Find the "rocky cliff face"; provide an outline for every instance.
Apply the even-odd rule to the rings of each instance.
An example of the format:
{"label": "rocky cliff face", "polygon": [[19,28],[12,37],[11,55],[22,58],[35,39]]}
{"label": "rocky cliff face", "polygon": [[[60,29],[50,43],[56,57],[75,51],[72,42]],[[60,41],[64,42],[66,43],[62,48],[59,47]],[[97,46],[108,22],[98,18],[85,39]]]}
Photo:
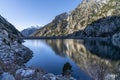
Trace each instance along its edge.
{"label": "rocky cliff face", "polygon": [[[68,28],[70,29],[70,31],[68,30],[68,33],[72,33],[76,31],[82,30],[90,23],[91,19],[91,17],[92,19],[94,15],[97,14],[100,9],[105,3],[101,2],[102,1],[92,0],[83,0],[81,4],[74,10],[72,11],[68,18],[68,22],[69,22]],[[107,3],[107,0],[106,1]]]}
{"label": "rocky cliff face", "polygon": [[[70,34],[69,36],[82,36],[90,37],[88,36],[95,37],[107,37],[113,35],[116,31],[117,30],[118,32],[120,25],[119,27],[120,21],[119,23],[120,17],[120,1],[118,0],[83,0],[81,4],[74,10],[68,15],[67,19],[64,20],[61,26],[61,22],[51,26],[51,28],[49,25],[54,23],[55,22],[49,23],[51,24],[45,26],[45,28],[43,28],[38,31],[37,31],[35,36],[64,36]],[[53,20],[56,21],[57,21],[57,19]],[[59,30],[57,29],[60,28]]]}
{"label": "rocky cliff face", "polygon": [[[119,23],[120,17],[119,18],[120,14],[120,7],[119,9],[120,4],[119,0],[83,0],[83,1],[71,14],[68,19],[70,25],[67,26],[70,27],[70,28],[72,32],[69,32],[69,29],[68,32],[69,33],[75,32],[71,35],[74,36],[85,36],[90,37],[88,36],[95,37],[107,37],[113,35],[118,30],[120,26],[119,27],[120,21]],[[77,32],[74,31],[75,28],[77,28],[76,30]]]}
{"label": "rocky cliff face", "polygon": [[33,36],[59,36],[63,35],[64,31],[65,33],[65,29],[67,25],[66,17],[67,19],[68,15],[67,13],[63,13],[55,17],[55,19],[50,23],[46,25],[45,26],[34,33],[33,32]]}
{"label": "rocky cliff face", "polygon": [[[120,7],[120,2],[117,0],[104,0],[102,1],[106,1],[100,5],[100,3],[99,5],[97,1],[96,4],[97,6],[91,9],[88,8],[85,12],[87,12],[86,17],[82,19],[88,18],[85,21],[83,26],[82,26],[84,29],[75,33],[74,34],[74,35],[79,36],[85,36],[90,37],[88,36],[95,37],[106,37],[110,36],[119,31],[120,25],[119,27],[120,21],[119,23],[120,17],[119,18],[120,14],[120,10],[119,5]],[[89,12],[88,13],[87,11],[91,11]],[[78,25],[79,27],[81,26],[79,25]],[[98,0],[93,0],[96,1]],[[93,6],[95,6],[94,4]],[[74,21],[73,19],[72,21]],[[94,9],[95,8],[97,9]],[[93,10],[95,11],[92,11]]]}

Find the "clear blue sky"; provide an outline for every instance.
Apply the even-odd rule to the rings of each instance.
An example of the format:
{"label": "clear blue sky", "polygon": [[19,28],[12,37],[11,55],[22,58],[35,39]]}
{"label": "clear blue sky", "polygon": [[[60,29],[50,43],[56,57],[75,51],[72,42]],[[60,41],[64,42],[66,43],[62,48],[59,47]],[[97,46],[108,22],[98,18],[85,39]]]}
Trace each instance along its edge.
{"label": "clear blue sky", "polygon": [[55,16],[64,12],[68,12],[72,10],[78,6],[78,4],[82,1],[80,0],[0,0],[0,14],[16,27],[19,30],[21,30],[28,27],[35,25],[42,25],[42,26],[52,21],[52,18],[53,20]]}

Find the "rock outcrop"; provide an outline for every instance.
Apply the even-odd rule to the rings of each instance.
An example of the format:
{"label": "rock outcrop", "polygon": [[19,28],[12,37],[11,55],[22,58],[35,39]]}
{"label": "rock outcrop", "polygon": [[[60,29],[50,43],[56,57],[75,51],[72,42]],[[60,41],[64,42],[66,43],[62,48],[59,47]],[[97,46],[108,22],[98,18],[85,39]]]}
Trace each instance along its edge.
{"label": "rock outcrop", "polygon": [[43,71],[39,69],[35,69],[27,68],[24,67],[24,68],[17,69],[15,73],[14,74],[9,72],[3,72],[0,77],[0,80],[77,80],[72,77],[67,77],[60,75],[55,75],[51,73],[46,73]]}
{"label": "rock outcrop", "polygon": [[112,36],[112,41],[113,45],[118,46],[116,47],[120,47],[120,33],[117,33]]}

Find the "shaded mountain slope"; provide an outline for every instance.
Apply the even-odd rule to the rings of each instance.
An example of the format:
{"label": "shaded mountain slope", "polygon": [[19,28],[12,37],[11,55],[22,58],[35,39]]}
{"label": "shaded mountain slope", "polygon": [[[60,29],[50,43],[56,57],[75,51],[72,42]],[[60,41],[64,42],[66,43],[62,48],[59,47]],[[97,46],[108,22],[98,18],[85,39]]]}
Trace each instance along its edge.
{"label": "shaded mountain slope", "polygon": [[20,39],[18,39],[22,37],[22,34],[11,24],[1,16],[0,17],[0,61],[6,62],[7,61],[9,63],[16,61],[18,61],[18,64],[21,64],[21,62],[25,62],[25,61],[21,59],[27,58],[25,60],[27,59],[28,61],[29,59],[32,55],[31,49],[30,51],[27,47],[26,47],[21,44],[22,43]]}

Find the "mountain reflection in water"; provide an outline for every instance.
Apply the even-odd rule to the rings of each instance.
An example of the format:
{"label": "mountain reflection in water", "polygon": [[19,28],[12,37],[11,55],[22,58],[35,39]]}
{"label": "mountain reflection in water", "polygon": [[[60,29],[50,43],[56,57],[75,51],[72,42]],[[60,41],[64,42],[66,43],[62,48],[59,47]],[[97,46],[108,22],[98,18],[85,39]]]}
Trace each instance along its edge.
{"label": "mountain reflection in water", "polygon": [[[43,42],[51,48],[52,48],[52,49],[55,53],[56,54],[61,57],[65,58],[69,57],[77,66],[79,66],[80,69],[85,72],[93,78],[93,79],[98,80],[106,80],[108,79],[113,80],[117,79],[115,80],[120,80],[120,48],[113,45],[112,45],[111,41],[105,41],[89,40],[84,40],[70,39],[66,39],[60,40],[62,39],[59,39],[55,40],[41,40],[41,42]],[[78,73],[77,75],[79,75]]]}

